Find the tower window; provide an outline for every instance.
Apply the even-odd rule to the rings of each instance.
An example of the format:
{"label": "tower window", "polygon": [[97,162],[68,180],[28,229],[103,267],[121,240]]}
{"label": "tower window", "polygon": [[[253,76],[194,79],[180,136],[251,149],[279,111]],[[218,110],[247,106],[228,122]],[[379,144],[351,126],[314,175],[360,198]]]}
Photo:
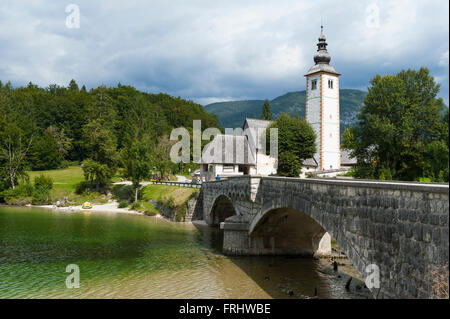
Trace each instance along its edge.
{"label": "tower window", "polygon": [[333,80],[330,80],[329,78],[328,83],[328,87],[329,89],[333,89]]}
{"label": "tower window", "polygon": [[317,80],[312,80],[311,83],[311,90],[316,90],[317,88]]}

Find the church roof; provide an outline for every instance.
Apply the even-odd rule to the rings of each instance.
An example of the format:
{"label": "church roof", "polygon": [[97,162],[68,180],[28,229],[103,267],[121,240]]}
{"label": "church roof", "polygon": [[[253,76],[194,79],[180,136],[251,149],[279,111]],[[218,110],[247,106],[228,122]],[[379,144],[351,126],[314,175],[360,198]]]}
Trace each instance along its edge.
{"label": "church roof", "polygon": [[313,157],[314,158],[309,158],[303,161],[303,165],[305,166],[314,167],[318,167],[318,161]]}
{"label": "church roof", "polygon": [[328,64],[317,64],[313,66],[312,66],[308,72],[304,75],[307,76],[316,73],[320,72],[324,72],[340,75],[334,68],[334,67]]}
{"label": "church roof", "polygon": [[247,127],[252,128],[267,128],[271,123],[272,125],[273,121],[263,120],[260,119],[246,118],[243,125],[243,129],[245,129],[247,123]]}
{"label": "church roof", "polygon": [[204,148],[202,155],[202,164],[243,164],[256,165],[256,161],[251,150],[246,136],[227,135],[219,134]]}

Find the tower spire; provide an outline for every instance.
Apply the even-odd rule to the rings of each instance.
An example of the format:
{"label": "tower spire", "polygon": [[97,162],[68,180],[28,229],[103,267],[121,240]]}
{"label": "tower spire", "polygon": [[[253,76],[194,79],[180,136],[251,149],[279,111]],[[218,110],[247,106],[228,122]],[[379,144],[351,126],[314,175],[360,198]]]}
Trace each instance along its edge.
{"label": "tower spire", "polygon": [[314,60],[316,64],[327,64],[331,61],[331,57],[328,52],[326,46],[327,48],[326,38],[323,32],[323,25],[321,25],[321,32],[318,41],[319,41],[317,45],[318,47],[317,51],[314,56]]}

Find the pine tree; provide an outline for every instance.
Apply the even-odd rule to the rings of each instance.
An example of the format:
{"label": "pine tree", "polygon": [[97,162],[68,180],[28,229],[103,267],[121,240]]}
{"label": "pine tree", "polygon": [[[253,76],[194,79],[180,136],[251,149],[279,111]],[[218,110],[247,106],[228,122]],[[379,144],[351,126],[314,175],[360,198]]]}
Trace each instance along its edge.
{"label": "pine tree", "polygon": [[262,109],[261,119],[264,120],[270,120],[272,119],[272,115],[270,107],[270,104],[268,100],[266,99],[264,102]]}

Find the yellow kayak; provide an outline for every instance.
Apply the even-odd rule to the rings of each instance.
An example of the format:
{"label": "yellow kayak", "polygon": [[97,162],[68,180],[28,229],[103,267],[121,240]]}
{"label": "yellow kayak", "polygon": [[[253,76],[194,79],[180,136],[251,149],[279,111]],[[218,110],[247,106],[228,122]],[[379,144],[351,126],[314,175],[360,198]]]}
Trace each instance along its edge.
{"label": "yellow kayak", "polygon": [[92,207],[92,206],[90,202],[85,202],[84,204],[83,202],[82,209],[91,209]]}

